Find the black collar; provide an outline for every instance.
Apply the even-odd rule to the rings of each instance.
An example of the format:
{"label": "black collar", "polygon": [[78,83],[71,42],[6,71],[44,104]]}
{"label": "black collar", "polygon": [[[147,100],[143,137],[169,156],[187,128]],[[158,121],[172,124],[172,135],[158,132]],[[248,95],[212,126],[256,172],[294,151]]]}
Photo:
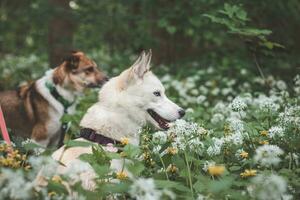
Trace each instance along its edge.
{"label": "black collar", "polygon": [[81,137],[92,142],[94,142],[102,145],[106,145],[110,143],[113,144],[120,144],[120,141],[115,140],[102,135],[97,133],[95,130],[88,128],[82,128],[80,131],[80,137]]}
{"label": "black collar", "polygon": [[61,96],[58,92],[56,88],[53,84],[54,83],[46,82],[45,85],[49,90],[52,96],[63,105],[64,109],[64,113],[67,113],[68,108],[73,105],[74,101],[72,102],[70,102]]}

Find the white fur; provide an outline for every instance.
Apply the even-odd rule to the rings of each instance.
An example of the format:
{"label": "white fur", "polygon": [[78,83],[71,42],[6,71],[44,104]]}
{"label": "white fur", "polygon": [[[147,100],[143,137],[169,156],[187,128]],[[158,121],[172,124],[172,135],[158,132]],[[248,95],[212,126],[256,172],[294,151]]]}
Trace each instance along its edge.
{"label": "white fur", "polygon": [[[102,88],[99,93],[99,102],[90,107],[80,123],[81,127],[90,128],[107,137],[119,140],[123,137],[129,138],[130,144],[139,145],[139,131],[147,122],[159,128],[157,122],[148,114],[147,109],[152,109],[164,118],[170,121],[173,121],[180,118],[179,113],[180,107],[168,99],[164,93],[165,89],[157,77],[153,73],[149,71],[151,55],[147,55],[143,54],[132,67],[126,70],[116,77],[111,79]],[[65,149],[62,147],[53,154],[53,158],[65,164],[68,169],[71,163],[84,153],[91,153],[91,147],[77,147]],[[120,162],[120,160],[113,160],[111,168],[118,170],[122,169]],[[161,91],[161,96],[159,97],[155,96],[152,92]],[[85,183],[94,180],[83,180]]]}
{"label": "white fur", "polygon": [[[52,83],[53,85],[53,70],[50,70],[46,72],[45,76],[37,80],[35,85],[38,92],[48,101],[49,105],[48,109],[49,119],[46,129],[47,129],[47,133],[48,137],[43,141],[38,141],[38,143],[45,147],[49,145],[50,140],[54,140],[53,144],[57,144],[60,138],[61,123],[60,120],[61,118],[64,114],[64,109],[63,105],[52,96],[49,90],[46,86],[46,82]],[[56,88],[58,93],[64,98],[70,102],[72,102],[75,100],[76,96],[73,92],[66,89],[58,85],[54,85]],[[75,107],[75,102],[73,105],[68,108],[68,113],[72,114],[72,110],[74,113]]]}

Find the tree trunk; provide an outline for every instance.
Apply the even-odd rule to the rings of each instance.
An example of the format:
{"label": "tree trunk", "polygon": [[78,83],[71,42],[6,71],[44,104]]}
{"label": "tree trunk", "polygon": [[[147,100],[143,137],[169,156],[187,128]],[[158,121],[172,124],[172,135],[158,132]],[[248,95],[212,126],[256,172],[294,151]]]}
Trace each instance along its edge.
{"label": "tree trunk", "polygon": [[72,50],[73,33],[75,28],[72,17],[72,13],[71,9],[69,5],[70,0],[49,0],[49,4],[51,7],[52,13],[50,17],[49,23],[48,42],[49,59],[50,67],[53,68],[57,66],[61,63],[62,59],[68,52]]}

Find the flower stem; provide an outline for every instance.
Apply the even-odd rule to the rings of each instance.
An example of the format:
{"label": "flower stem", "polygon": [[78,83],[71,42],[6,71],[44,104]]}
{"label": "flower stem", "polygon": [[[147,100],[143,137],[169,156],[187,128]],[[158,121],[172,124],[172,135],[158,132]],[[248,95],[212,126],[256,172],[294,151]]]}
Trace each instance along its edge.
{"label": "flower stem", "polygon": [[188,174],[189,183],[192,196],[194,199],[194,195],[192,181],[190,167],[187,157],[186,152],[184,152],[184,155],[187,166]]}
{"label": "flower stem", "polygon": [[159,156],[161,162],[163,166],[166,177],[169,182],[169,180],[168,173],[167,173],[165,165],[163,159],[162,160],[161,156]]}

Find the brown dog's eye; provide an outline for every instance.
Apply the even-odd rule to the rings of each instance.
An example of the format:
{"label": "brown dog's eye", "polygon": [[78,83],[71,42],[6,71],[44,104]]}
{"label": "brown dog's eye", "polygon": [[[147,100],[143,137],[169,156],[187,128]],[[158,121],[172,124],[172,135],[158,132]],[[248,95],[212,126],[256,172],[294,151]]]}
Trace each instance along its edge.
{"label": "brown dog's eye", "polygon": [[88,74],[89,73],[93,73],[94,71],[94,67],[92,66],[90,67],[89,67],[84,70],[86,74],[87,73]]}

